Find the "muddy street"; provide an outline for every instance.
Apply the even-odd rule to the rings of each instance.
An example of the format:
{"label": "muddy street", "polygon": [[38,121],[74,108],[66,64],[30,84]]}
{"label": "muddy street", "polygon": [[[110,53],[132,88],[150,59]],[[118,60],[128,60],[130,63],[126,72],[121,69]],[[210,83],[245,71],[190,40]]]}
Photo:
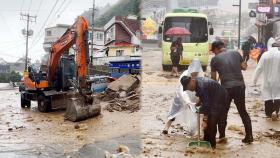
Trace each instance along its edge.
{"label": "muddy street", "polygon": [[[175,90],[178,84],[178,79],[176,78],[169,77],[170,72],[163,72],[161,68],[161,51],[156,45],[144,44],[143,61],[142,103],[141,116],[141,127],[142,133],[141,137],[142,143],[142,157],[161,157],[165,158],[178,157],[254,157],[279,157],[280,151],[280,145],[278,136],[280,128],[280,121],[274,120],[266,120],[264,112],[264,105],[260,98],[260,86],[252,87],[252,76],[256,65],[253,61],[249,61],[247,71],[243,72],[246,84],[246,106],[252,121],[254,140],[253,144],[249,145],[244,144],[240,141],[244,138],[244,129],[240,117],[234,104],[232,104],[229,113],[226,133],[228,140],[226,144],[217,144],[217,150],[191,149],[187,148],[187,143],[194,139],[188,137],[184,129],[175,122],[172,126],[170,132],[171,133],[166,136],[160,134],[165,125],[167,113],[171,105]],[[210,68],[208,68],[207,74],[209,75]]]}
{"label": "muddy street", "polygon": [[117,112],[119,111],[110,112],[104,109],[109,103],[107,102],[101,102],[102,108],[102,115],[76,123],[64,120],[64,111],[59,110],[48,113],[42,113],[38,111],[36,102],[32,102],[31,108],[21,109],[20,104],[20,94],[17,89],[5,90],[0,90],[0,157],[70,157],[92,157],[93,154],[99,157],[104,156],[104,150],[114,153],[117,146],[121,144],[126,145],[130,148],[131,153],[135,155],[140,152],[140,142],[139,133],[140,129],[139,125],[140,115],[138,111],[132,112],[127,111]]}

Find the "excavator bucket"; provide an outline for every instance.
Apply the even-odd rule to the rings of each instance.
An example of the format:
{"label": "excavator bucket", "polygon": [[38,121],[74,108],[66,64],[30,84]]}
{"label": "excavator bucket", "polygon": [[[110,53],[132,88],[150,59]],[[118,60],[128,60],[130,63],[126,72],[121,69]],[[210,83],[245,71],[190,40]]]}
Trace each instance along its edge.
{"label": "excavator bucket", "polygon": [[96,98],[94,97],[92,97],[91,101],[88,101],[83,97],[78,94],[76,96],[69,98],[67,108],[66,106],[66,111],[64,116],[65,118],[66,119],[73,122],[84,120],[90,118],[100,115],[101,111],[100,101]]}

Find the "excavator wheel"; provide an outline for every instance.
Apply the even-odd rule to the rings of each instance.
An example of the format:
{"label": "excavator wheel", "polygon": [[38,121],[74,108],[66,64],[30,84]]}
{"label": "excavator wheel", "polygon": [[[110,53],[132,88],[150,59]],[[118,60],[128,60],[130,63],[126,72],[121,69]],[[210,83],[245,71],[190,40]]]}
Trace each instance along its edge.
{"label": "excavator wheel", "polygon": [[86,102],[84,98],[82,97],[73,97],[68,100],[68,106],[67,104],[65,115],[64,114],[65,119],[69,120],[73,122],[84,120],[88,118],[91,118],[100,115],[101,111],[101,107],[99,102],[96,99],[91,102]]}
{"label": "excavator wheel", "polygon": [[45,112],[43,113],[51,111],[51,102],[50,98],[46,97],[42,95],[40,95],[37,100],[38,102],[38,110],[41,112]]}
{"label": "excavator wheel", "polygon": [[26,99],[23,93],[21,93],[21,108],[26,108],[24,107],[30,108],[31,104],[31,101]]}

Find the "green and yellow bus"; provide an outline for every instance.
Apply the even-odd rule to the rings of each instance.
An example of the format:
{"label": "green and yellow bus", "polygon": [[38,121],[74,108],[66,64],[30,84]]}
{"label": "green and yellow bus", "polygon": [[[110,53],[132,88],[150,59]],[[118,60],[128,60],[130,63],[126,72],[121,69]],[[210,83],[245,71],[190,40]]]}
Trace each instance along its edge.
{"label": "green and yellow bus", "polygon": [[180,61],[180,65],[186,67],[189,65],[192,59],[197,58],[200,60],[204,70],[206,70],[208,63],[209,49],[209,45],[208,36],[213,34],[213,28],[208,27],[212,24],[208,20],[206,15],[199,13],[195,10],[191,10],[177,9],[171,13],[167,13],[163,22],[159,29],[159,33],[161,33],[162,63],[163,70],[165,71],[170,69],[172,64],[170,57],[170,48],[172,41],[175,41],[177,37],[172,37],[164,35],[168,29],[174,27],[183,27],[189,30],[192,34],[190,35],[182,36],[182,41],[184,49],[183,54],[183,60]]}

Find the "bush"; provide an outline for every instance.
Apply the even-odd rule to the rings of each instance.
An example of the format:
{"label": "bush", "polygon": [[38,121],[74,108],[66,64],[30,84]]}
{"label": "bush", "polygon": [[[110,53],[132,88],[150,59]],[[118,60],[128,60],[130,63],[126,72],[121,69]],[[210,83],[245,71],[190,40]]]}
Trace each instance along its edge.
{"label": "bush", "polygon": [[13,71],[10,73],[1,73],[0,76],[0,83],[5,83],[14,82],[18,82],[20,81],[22,77],[18,72]]}

